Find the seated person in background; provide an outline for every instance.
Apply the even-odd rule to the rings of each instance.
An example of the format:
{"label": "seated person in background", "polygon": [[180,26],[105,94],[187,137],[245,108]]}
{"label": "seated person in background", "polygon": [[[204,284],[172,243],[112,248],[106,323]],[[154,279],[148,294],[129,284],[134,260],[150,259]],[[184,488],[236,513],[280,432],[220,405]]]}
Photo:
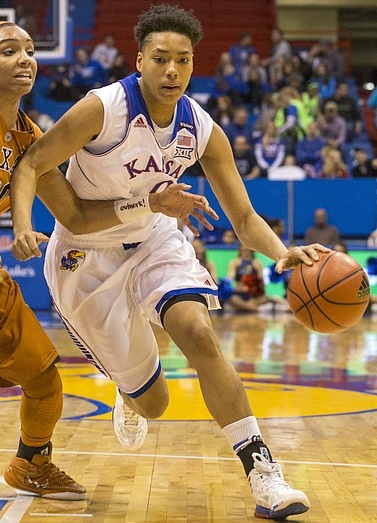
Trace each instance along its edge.
{"label": "seated person in background", "polygon": [[118,53],[118,50],[115,45],[115,39],[112,34],[108,34],[104,37],[103,41],[95,46],[91,56],[92,59],[100,63],[104,70],[109,70],[113,65],[116,57]]}
{"label": "seated person in background", "polygon": [[128,64],[123,53],[119,52],[116,56],[114,60],[113,64],[108,70],[108,83],[110,84],[125,77],[130,74],[130,69]]}
{"label": "seated person in background", "polygon": [[284,142],[280,137],[276,126],[274,122],[269,122],[263,135],[261,140],[257,141],[255,148],[255,157],[260,170],[260,176],[267,177],[268,171],[271,168],[275,168],[283,165],[286,151]]}
{"label": "seated person in background", "polygon": [[339,231],[337,227],[332,225],[328,224],[328,218],[327,211],[323,208],[317,208],[314,213],[314,226],[308,227],[305,233],[304,240],[306,244],[317,243],[321,243],[331,248],[337,243],[341,240]]}
{"label": "seated person in background", "polygon": [[313,121],[313,117],[307,113],[305,107],[302,102],[301,96],[297,89],[289,86],[286,86],[279,91],[281,103],[281,106],[277,112],[275,119],[275,123],[279,133],[286,145],[287,153],[294,154],[297,141],[303,137],[309,124]]}
{"label": "seated person in background", "polygon": [[257,312],[260,305],[270,302],[270,298],[265,293],[265,289],[263,277],[263,266],[260,260],[255,259],[254,251],[245,247],[240,245],[237,257],[229,262],[227,274],[227,279],[235,284],[231,297],[226,301],[236,310],[240,311]]}
{"label": "seated person in background", "polygon": [[207,250],[206,246],[199,238],[195,237],[192,241],[192,245],[194,249],[196,257],[201,264],[206,268],[212,277],[216,283],[218,278],[217,271],[215,263],[209,260],[207,256]]}
{"label": "seated person in background", "polygon": [[243,179],[252,179],[258,177],[260,174],[260,169],[256,161],[254,153],[251,146],[248,142],[245,136],[241,135],[237,135],[234,139],[232,146],[233,153],[236,166],[239,173]]}
{"label": "seated person in background", "polygon": [[326,99],[331,97],[335,94],[336,86],[336,80],[334,76],[330,72],[328,64],[325,62],[320,62],[314,70],[314,74],[312,79],[318,82],[319,95],[322,101],[326,100]]}
{"label": "seated person in background", "polygon": [[318,128],[321,137],[325,140],[327,144],[333,147],[338,147],[346,141],[347,133],[347,126],[346,121],[342,117],[338,115],[338,107],[336,103],[331,101],[324,104],[323,113],[319,113],[317,117]]}
{"label": "seated person in background", "polygon": [[68,64],[59,64],[54,66],[53,66],[49,75],[50,81],[49,92],[48,96],[52,98],[57,101],[73,101],[72,84],[70,73],[70,68]]}
{"label": "seated person in background", "polygon": [[225,229],[222,235],[222,241],[225,245],[232,246],[237,246],[237,249],[239,244],[238,239],[233,229]]}
{"label": "seated person in background", "polygon": [[324,178],[334,179],[343,178],[349,178],[350,176],[347,166],[343,160],[341,152],[338,148],[336,148],[326,145],[322,150],[323,167],[319,177]]}
{"label": "seated person in background", "polygon": [[296,158],[298,165],[302,167],[305,171],[307,176],[314,178],[318,177],[322,171],[323,164],[322,151],[326,143],[324,139],[319,136],[318,126],[316,122],[312,122],[308,127],[307,133],[305,137],[298,141],[296,145]]}
{"label": "seated person in background", "polygon": [[377,247],[377,229],[376,229],[368,236],[367,243],[368,248],[372,249],[376,249]]}
{"label": "seated person in background", "polygon": [[362,132],[362,122],[359,107],[357,103],[349,94],[348,84],[344,81],[340,81],[336,88],[335,94],[331,97],[324,101],[324,103],[331,101],[337,104],[339,116],[345,119],[347,126],[347,134],[346,141],[349,142],[357,138],[357,136]]}
{"label": "seated person in background", "polygon": [[252,44],[252,33],[243,31],[239,33],[238,41],[230,47],[229,52],[234,66],[236,70],[241,76],[241,77],[245,81],[248,75],[249,63],[249,56],[255,52],[255,48]]}
{"label": "seated person in background", "polygon": [[90,90],[104,86],[107,81],[107,76],[105,71],[99,62],[90,58],[89,52],[84,48],[78,48],[75,53],[75,62],[73,65],[72,89],[74,94],[74,100],[76,101],[85,96]]}
{"label": "seated person in background", "polygon": [[333,250],[339,252],[341,252],[345,254],[348,254],[348,250],[347,246],[344,242],[340,241],[333,246]]}
{"label": "seated person in background", "polygon": [[231,122],[223,128],[223,129],[229,140],[231,144],[234,142],[235,137],[239,135],[243,135],[251,146],[253,139],[253,126],[249,122],[249,112],[246,106],[242,105],[235,108]]}
{"label": "seated person in background", "polygon": [[318,82],[314,81],[309,81],[306,86],[306,90],[301,94],[301,100],[307,114],[311,116],[314,120],[317,118],[318,112],[320,106],[320,102],[319,89]]}
{"label": "seated person in background", "polygon": [[361,148],[356,148],[354,151],[354,159],[352,171],[352,176],[356,178],[360,178],[377,177],[377,158],[369,159],[367,154],[365,150]]}
{"label": "seated person in background", "polygon": [[215,122],[219,124],[223,128],[231,123],[233,117],[234,111],[233,104],[231,98],[227,95],[221,95],[216,98],[214,97],[209,100],[208,110]]}

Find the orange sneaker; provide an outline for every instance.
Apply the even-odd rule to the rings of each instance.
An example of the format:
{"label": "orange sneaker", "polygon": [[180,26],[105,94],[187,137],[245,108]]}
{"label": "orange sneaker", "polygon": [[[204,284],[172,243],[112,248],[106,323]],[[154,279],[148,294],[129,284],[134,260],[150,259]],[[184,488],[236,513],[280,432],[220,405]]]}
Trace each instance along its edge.
{"label": "orange sneaker", "polygon": [[49,455],[45,456],[39,454],[35,454],[31,462],[25,459],[21,458],[15,456],[6,470],[4,474],[4,478],[7,484],[15,489],[18,494],[25,495],[38,496],[44,498],[67,500],[82,500],[86,498],[86,489],[75,481],[51,462],[51,452],[52,446],[50,446]]}

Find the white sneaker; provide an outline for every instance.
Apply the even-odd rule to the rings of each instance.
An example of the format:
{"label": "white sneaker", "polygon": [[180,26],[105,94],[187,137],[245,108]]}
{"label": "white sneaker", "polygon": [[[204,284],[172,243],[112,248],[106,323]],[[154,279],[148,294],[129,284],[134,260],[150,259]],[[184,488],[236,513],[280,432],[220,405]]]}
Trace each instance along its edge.
{"label": "white sneaker", "polygon": [[116,399],[112,414],[112,420],[114,431],[120,443],[129,450],[135,450],[141,447],[143,444],[147,435],[148,427],[147,420],[130,409],[125,404],[118,388],[117,390]]}
{"label": "white sneaker", "polygon": [[305,512],[310,508],[310,503],[307,497],[303,492],[291,488],[284,480],[280,465],[276,462],[270,462],[263,456],[257,453],[253,453],[255,467],[250,473],[248,478],[256,501],[255,517],[266,519],[283,519],[291,515],[297,515]]}

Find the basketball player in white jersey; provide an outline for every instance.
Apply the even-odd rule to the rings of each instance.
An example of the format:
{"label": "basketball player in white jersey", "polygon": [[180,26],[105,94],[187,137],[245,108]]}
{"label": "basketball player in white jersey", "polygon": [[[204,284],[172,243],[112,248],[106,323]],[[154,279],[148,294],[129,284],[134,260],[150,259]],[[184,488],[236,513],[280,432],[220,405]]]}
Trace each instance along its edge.
{"label": "basketball player in white jersey", "polygon": [[196,259],[194,251],[177,226],[176,220],[151,208],[150,203],[161,190],[176,182],[187,167],[199,160],[216,196],[230,220],[241,243],[275,260],[279,273],[301,262],[311,265],[318,257],[315,250],[328,250],[317,244],[288,250],[253,208],[234,163],[231,148],[224,133],[195,101],[184,95],[193,70],[193,50],[201,37],[200,23],[190,12],[176,6],[156,5],[141,15],[134,32],[139,48],[136,63],[138,73],[106,87],[91,92],[64,115],[47,133],[31,146],[14,172],[12,180],[12,198],[15,239],[13,253],[22,259],[35,255],[38,249],[30,223],[30,213],[37,179],[71,156],[67,176],[79,198],[97,200],[117,200],[114,205],[120,224],[95,233],[76,235],[57,222],[47,250],[45,273],[57,310],[83,353],[116,384],[118,391],[113,417],[114,428],[119,441],[130,449],[139,448],[147,435],[147,419],[161,417],[168,404],[168,390],[150,323],[158,324],[166,330],[197,372],[206,405],[242,462],[256,500],[256,516],[267,519],[282,518],[307,511],[310,504],[305,494],[290,487],[284,480],[279,464],[273,460],[250,408],[241,380],[222,352],[210,321],[208,309],[218,309],[217,286],[207,271]]}

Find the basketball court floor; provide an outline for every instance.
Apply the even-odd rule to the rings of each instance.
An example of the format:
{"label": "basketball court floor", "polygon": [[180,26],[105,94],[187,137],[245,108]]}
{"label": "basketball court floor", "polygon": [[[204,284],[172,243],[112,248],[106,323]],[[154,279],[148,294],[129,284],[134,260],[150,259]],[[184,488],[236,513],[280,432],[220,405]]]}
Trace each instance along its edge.
{"label": "basketball court floor", "polygon": [[[146,444],[135,453],[126,452],[119,444],[112,430],[111,411],[115,395],[114,385],[102,376],[81,355],[57,320],[47,315],[40,318],[62,356],[59,366],[64,385],[64,411],[54,435],[54,462],[88,489],[88,500],[75,502],[56,501],[27,497],[17,497],[10,487],[0,482],[0,522],[45,523],[80,522],[110,523],[131,522],[255,522],[253,499],[240,462],[233,454],[225,438],[207,411],[203,403],[195,373],[163,330],[156,329],[163,367],[167,375],[171,396],[170,406],[161,420],[150,422]],[[297,488],[304,490],[311,501],[311,511],[298,517],[288,518],[291,522],[332,523],[377,522],[377,317],[365,318],[351,330],[335,335],[320,335],[307,330],[289,313],[278,315],[223,314],[215,313],[212,318],[223,348],[241,376],[266,440],[275,458],[282,464],[286,479]],[[1,390],[0,425],[2,429],[0,463],[0,471],[4,470],[16,449],[19,429],[19,389]]]}

